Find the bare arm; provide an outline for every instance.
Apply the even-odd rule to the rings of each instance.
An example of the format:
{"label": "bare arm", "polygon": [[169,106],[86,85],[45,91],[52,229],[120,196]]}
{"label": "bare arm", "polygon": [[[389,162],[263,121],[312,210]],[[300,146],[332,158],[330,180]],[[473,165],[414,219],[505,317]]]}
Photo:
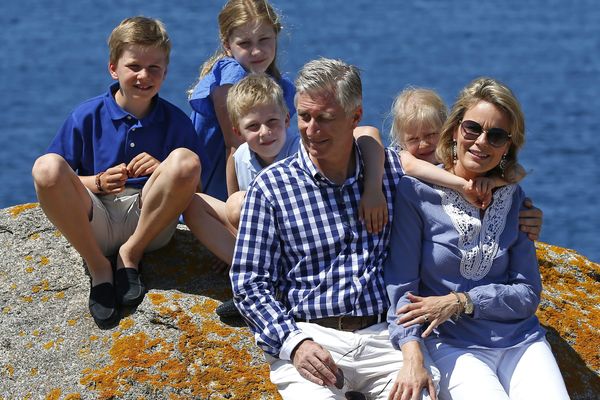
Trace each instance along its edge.
{"label": "bare arm", "polygon": [[228,196],[230,196],[235,192],[239,191],[239,187],[237,179],[237,176],[235,168],[235,161],[232,154],[232,156],[228,157],[227,161],[226,170],[226,176]]}
{"label": "bare arm", "polygon": [[418,341],[410,341],[401,346],[403,358],[403,363],[392,388],[388,399],[393,400],[407,399],[416,400],[420,400],[423,389],[427,389],[432,400],[436,400],[437,396],[434,384],[432,379],[424,365],[424,358]]}
{"label": "bare arm", "polygon": [[361,198],[359,213],[359,217],[365,224],[369,233],[377,233],[382,230],[388,219],[388,213],[387,204],[382,189],[382,182],[384,170],[385,155],[383,146],[379,132],[376,128],[369,126],[362,126],[354,129],[354,135],[364,160],[365,169],[364,184],[364,188]]}
{"label": "bare arm", "polygon": [[234,133],[227,109],[226,102],[228,92],[232,85],[228,84],[215,88],[210,95],[214,105],[216,116],[224,138],[225,145],[227,150],[231,148],[237,148],[243,141],[240,136]]}

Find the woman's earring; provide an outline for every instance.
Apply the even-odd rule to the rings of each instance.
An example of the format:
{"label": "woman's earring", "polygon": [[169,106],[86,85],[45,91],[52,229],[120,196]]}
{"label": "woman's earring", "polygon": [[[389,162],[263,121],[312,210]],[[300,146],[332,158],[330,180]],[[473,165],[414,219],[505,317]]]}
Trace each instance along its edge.
{"label": "woman's earring", "polygon": [[507,162],[507,157],[506,153],[504,154],[503,154],[502,158],[499,164],[499,168],[501,172],[501,177],[504,178],[505,169],[507,165],[508,161]]}
{"label": "woman's earring", "polygon": [[453,142],[452,151],[453,163],[456,164],[457,160],[457,143],[455,139]]}

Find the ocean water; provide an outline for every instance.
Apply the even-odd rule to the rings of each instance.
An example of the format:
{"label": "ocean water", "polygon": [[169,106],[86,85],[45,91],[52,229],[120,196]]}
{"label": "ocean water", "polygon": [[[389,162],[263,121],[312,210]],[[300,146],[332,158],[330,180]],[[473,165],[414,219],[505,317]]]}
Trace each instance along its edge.
{"label": "ocean water", "polygon": [[[600,152],[596,133],[600,104],[600,10],[595,0],[562,1],[544,0],[491,2],[431,0],[397,1],[338,0],[297,2],[272,0],[283,16],[284,29],[279,39],[278,61],[281,69],[292,77],[306,61],[321,56],[340,58],[361,67],[364,87],[364,123],[376,126],[386,132],[389,127],[388,110],[395,95],[407,85],[422,86],[437,90],[449,105],[460,89],[478,75],[492,76],[507,83],[520,99],[527,121],[527,143],[519,156],[529,174],[522,184],[527,193],[545,213],[541,241],[574,249],[596,262],[600,262],[600,210],[597,204],[600,196],[600,178],[596,170]],[[225,0],[181,0],[176,2],[61,0],[49,2],[23,0],[0,3],[1,45],[0,84],[0,208],[36,200],[29,171],[34,161],[44,150],[70,111],[83,100],[103,92],[111,82],[107,70],[107,38],[114,26],[125,17],[140,14],[159,18],[165,22],[173,41],[171,64],[161,95],[189,112],[185,91],[195,81],[200,64],[216,49],[218,42],[216,17]]]}

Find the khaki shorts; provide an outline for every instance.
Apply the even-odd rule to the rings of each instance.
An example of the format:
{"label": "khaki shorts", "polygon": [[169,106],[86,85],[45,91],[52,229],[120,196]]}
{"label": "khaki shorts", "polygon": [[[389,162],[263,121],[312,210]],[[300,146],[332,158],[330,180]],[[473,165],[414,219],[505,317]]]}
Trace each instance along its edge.
{"label": "khaki shorts", "polygon": [[[137,226],[140,216],[141,210],[140,206],[141,194],[141,189],[127,188],[124,191],[116,195],[103,195],[99,196],[93,193],[88,188],[88,192],[92,201],[92,214],[90,222],[94,235],[104,255],[110,256],[116,254],[121,245],[133,234]],[[166,245],[172,237],[177,227],[178,220],[176,219],[171,223],[152,240],[145,250],[146,253],[160,248]]]}

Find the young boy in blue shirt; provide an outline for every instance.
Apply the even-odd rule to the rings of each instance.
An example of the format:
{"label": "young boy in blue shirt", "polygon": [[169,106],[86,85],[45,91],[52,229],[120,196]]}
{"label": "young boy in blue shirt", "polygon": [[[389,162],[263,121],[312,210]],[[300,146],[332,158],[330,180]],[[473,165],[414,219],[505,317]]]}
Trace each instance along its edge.
{"label": "young boy in blue shirt", "polygon": [[[113,31],[108,40],[110,53],[108,66],[111,77],[118,82],[111,85],[108,92],[83,102],[69,116],[50,145],[47,153],[36,160],[32,172],[36,192],[41,206],[47,216],[85,260],[91,279],[89,306],[91,315],[100,327],[111,327],[118,319],[117,304],[136,305],[143,299],[145,289],[138,272],[142,253],[160,248],[168,243],[176,228],[178,217],[188,205],[199,182],[200,167],[195,130],[190,120],[181,110],[157,96],[166,75],[171,44],[163,23],[143,16],[124,19]],[[114,274],[109,258],[116,254],[116,270]]]}

